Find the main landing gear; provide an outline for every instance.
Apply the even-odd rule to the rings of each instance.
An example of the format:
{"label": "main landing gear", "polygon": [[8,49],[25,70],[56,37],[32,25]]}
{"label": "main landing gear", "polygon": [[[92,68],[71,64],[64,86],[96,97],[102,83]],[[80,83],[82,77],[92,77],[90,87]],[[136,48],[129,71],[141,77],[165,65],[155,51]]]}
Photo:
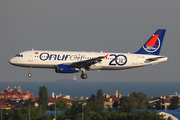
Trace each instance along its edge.
{"label": "main landing gear", "polygon": [[87,78],[87,74],[83,74],[82,72],[81,77],[82,79],[86,79]]}
{"label": "main landing gear", "polygon": [[86,79],[87,78],[87,74],[85,74],[85,68],[83,68],[79,69],[83,72],[82,73],[80,77],[83,79]]}
{"label": "main landing gear", "polygon": [[32,75],[31,71],[32,73],[32,67],[30,67],[29,70],[28,78],[29,77],[33,76]]}

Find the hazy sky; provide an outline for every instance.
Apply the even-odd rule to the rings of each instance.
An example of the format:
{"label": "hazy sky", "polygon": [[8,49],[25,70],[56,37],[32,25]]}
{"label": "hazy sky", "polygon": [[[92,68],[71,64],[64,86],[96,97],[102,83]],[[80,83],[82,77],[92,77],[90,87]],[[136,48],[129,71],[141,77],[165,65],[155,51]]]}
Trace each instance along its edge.
{"label": "hazy sky", "polygon": [[0,64],[0,81],[8,80],[13,81],[23,80],[24,81],[35,81],[37,80],[54,81],[62,76],[77,76],[77,80],[82,81],[80,78],[81,73],[69,74],[68,75],[55,73],[54,69],[38,69],[34,68],[32,72],[33,76],[28,78],[29,69],[27,68],[16,67],[9,64],[8,60],[20,52],[33,49],[39,50],[82,51],[92,51],[99,52],[102,50],[105,52],[120,52],[124,53],[137,51],[149,38],[158,28],[167,29],[166,33],[161,51],[161,55],[169,57],[169,61],[150,66],[120,71],[87,71],[88,77],[86,81],[179,81],[180,71],[179,57],[180,47],[180,0],[102,0],[22,0],[1,0],[0,3],[0,53],[1,57]]}

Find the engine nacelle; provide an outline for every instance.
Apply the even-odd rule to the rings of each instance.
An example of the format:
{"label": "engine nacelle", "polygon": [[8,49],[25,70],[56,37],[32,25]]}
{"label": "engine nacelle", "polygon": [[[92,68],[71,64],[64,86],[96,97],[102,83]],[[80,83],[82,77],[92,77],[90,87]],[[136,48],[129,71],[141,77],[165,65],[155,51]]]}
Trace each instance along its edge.
{"label": "engine nacelle", "polygon": [[58,73],[72,73],[79,72],[79,69],[73,66],[69,65],[59,64],[61,65],[57,65],[55,70],[57,74]]}

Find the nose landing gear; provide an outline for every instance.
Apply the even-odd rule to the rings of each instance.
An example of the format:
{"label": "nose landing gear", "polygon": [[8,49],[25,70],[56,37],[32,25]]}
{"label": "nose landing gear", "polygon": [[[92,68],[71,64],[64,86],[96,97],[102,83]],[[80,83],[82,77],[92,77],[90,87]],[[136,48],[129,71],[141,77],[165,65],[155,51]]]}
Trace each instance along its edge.
{"label": "nose landing gear", "polygon": [[28,78],[29,77],[33,76],[32,75],[31,71],[32,73],[32,67],[30,67],[29,70]]}

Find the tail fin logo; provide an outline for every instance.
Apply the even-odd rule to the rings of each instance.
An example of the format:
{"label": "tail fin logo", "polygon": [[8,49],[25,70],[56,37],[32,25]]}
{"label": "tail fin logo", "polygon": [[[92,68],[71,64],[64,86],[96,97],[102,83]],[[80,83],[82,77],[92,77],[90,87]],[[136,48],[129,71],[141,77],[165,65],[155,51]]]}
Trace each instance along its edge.
{"label": "tail fin logo", "polygon": [[154,52],[158,50],[160,46],[160,44],[159,35],[156,35],[152,36],[148,42],[143,46],[144,50],[146,50],[148,52]]}

